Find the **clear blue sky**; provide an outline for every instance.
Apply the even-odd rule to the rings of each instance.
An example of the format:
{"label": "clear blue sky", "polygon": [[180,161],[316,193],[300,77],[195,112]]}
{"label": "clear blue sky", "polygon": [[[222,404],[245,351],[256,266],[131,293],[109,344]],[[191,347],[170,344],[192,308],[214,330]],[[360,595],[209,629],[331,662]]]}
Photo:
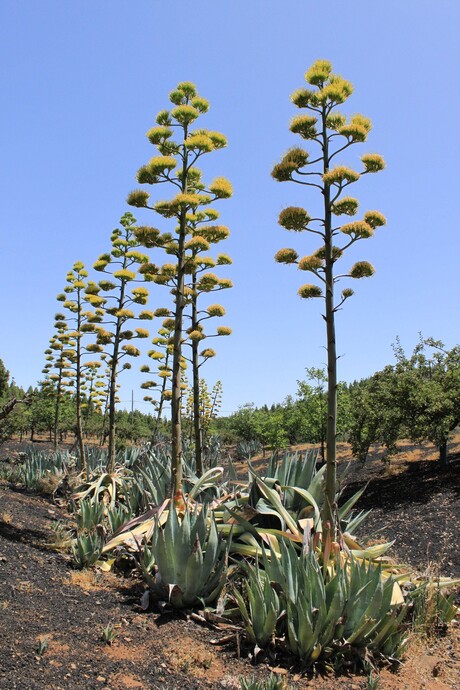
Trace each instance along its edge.
{"label": "clear blue sky", "polygon": [[[366,376],[392,361],[391,345],[397,334],[408,351],[417,342],[418,332],[444,340],[450,346],[459,342],[460,273],[459,268],[458,185],[460,98],[458,85],[460,4],[457,0],[405,0],[330,2],[257,0],[231,2],[130,0],[1,0],[0,9],[1,93],[1,208],[0,357],[20,385],[36,384],[43,366],[43,352],[53,331],[53,316],[59,306],[54,297],[65,285],[65,274],[77,259],[89,265],[108,247],[110,233],[126,210],[125,197],[136,185],[135,172],[155,152],[144,136],[159,110],[168,106],[167,94],[180,81],[193,80],[212,106],[202,125],[225,132],[230,146],[208,157],[209,176],[225,175],[234,183],[234,199],[220,204],[221,220],[232,229],[231,239],[222,247],[235,261],[227,272],[236,287],[221,294],[234,335],[214,342],[218,355],[202,372],[210,384],[220,377],[224,391],[223,412],[229,412],[246,402],[272,404],[293,393],[306,367],[323,365],[325,335],[319,300],[301,301],[295,292],[306,276],[272,261],[275,251],[291,244],[291,236],[276,223],[279,212],[286,204],[312,207],[314,194],[294,184],[273,182],[269,172],[284,150],[300,141],[287,130],[294,109],[288,96],[304,84],[303,73],[317,57],[331,60],[336,71],[353,82],[356,90],[342,110],[367,114],[375,125],[367,144],[351,148],[356,158],[368,151],[384,155],[388,169],[353,186],[362,208],[382,210],[389,222],[373,239],[358,244],[349,260],[368,259],[377,268],[374,278],[354,283],[356,293],[338,316],[339,377],[345,381]],[[142,399],[139,374],[124,373],[123,400]],[[162,288],[152,292],[152,307],[162,304]],[[305,255],[317,245],[305,235]]]}

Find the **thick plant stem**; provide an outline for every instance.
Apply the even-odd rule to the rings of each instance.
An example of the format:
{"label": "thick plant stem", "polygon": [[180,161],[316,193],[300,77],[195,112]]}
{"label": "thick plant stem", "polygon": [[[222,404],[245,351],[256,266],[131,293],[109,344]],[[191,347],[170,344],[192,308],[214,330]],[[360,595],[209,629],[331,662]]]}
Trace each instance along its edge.
{"label": "thick plant stem", "polygon": [[[117,371],[119,356],[121,325],[122,323],[119,317],[117,319],[114,340],[114,344],[113,351],[110,363],[109,395],[108,408],[108,420],[109,424],[108,437],[108,456],[107,471],[110,475],[115,472],[115,459],[116,449],[115,445],[116,431],[115,417],[116,401],[116,389]],[[122,282],[118,304],[118,309],[121,309],[124,303],[125,293],[125,282]],[[125,268],[125,262],[122,267]]]}
{"label": "thick plant stem", "polygon": [[[85,453],[85,448],[83,436],[83,428],[81,406],[81,341],[80,337],[77,337],[76,346],[76,430],[77,442],[80,454],[83,477],[86,480],[88,476]],[[78,305],[76,331],[80,334],[81,324],[81,312],[80,289],[78,292]]]}
{"label": "thick plant stem", "polygon": [[[325,498],[323,512],[323,523],[326,533],[329,532],[334,540],[337,527],[336,522],[337,507],[336,502],[336,467],[337,463],[336,452],[337,404],[337,363],[335,329],[334,286],[333,266],[334,260],[333,251],[330,189],[329,183],[325,183],[323,188],[324,202],[325,259],[325,277],[326,283],[325,306],[325,314],[327,337],[327,360],[328,382],[327,409],[326,456]],[[322,119],[323,173],[327,173],[329,166],[328,141],[326,119],[326,108],[323,106]]]}
{"label": "thick plant stem", "polygon": [[115,469],[115,435],[116,431],[115,424],[116,388],[116,376],[118,352],[118,343],[119,327],[117,324],[117,332],[115,338],[116,342],[110,367],[109,393],[108,410],[108,423],[109,427],[108,432],[108,453],[107,472],[110,474],[114,473]]}
{"label": "thick plant stem", "polygon": [[178,275],[175,310],[175,324],[173,340],[172,398],[171,403],[172,433],[172,456],[171,460],[172,480],[172,496],[182,493],[183,470],[182,465],[182,435],[181,412],[181,381],[182,377],[181,368],[184,300],[183,294],[184,288],[184,272],[183,251],[185,236],[185,213],[182,213],[180,224]]}
{"label": "thick plant stem", "polygon": [[[179,220],[177,282],[175,296],[175,305],[173,347],[172,388],[171,413],[172,429],[172,455],[171,462],[172,484],[171,489],[173,497],[181,494],[183,478],[181,404],[181,391],[182,373],[181,369],[182,357],[183,323],[183,314],[185,306],[184,288],[185,284],[185,242],[187,227],[186,210],[182,210]],[[182,193],[187,193],[188,155],[185,146],[182,156],[182,180],[181,189]],[[184,142],[187,138],[188,128],[184,125]]]}
{"label": "thick plant stem", "polygon": [[[198,349],[199,344],[199,340],[192,340],[192,359],[193,381],[193,415],[194,437],[196,468],[197,476],[201,476],[203,472],[202,443],[202,436],[200,410],[200,397]],[[192,306],[192,330],[197,329],[198,323],[198,318],[196,300],[194,300]],[[193,277],[193,289],[196,290],[196,274]]]}
{"label": "thick plant stem", "polygon": [[57,451],[58,443],[59,417],[61,399],[62,391],[62,366],[59,371],[56,393],[53,426],[53,450]]}

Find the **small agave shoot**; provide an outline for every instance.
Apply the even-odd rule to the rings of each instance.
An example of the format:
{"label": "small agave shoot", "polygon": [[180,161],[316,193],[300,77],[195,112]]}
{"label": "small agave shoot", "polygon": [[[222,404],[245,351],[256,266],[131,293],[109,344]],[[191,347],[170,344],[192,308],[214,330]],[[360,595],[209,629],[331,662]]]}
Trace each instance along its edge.
{"label": "small agave shoot", "polygon": [[153,597],[157,601],[167,602],[174,608],[188,608],[211,604],[215,602],[225,584],[228,552],[228,543],[219,536],[214,517],[207,507],[197,505],[193,508],[187,505],[181,514],[171,502],[167,519],[163,527],[157,518],[149,549],[149,556],[153,557],[155,564],[151,570],[146,568],[144,554],[138,561],[139,567],[149,587]]}

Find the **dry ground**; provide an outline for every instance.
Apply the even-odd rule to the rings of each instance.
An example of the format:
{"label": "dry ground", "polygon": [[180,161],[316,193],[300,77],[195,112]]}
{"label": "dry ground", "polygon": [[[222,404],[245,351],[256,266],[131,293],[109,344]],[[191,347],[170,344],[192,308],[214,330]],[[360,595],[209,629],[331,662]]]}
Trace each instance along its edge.
{"label": "dry ground", "polygon": [[[73,571],[67,558],[50,549],[52,522],[62,517],[62,509],[47,499],[12,490],[4,484],[0,486],[0,688],[7,690],[75,690],[136,688],[150,690],[239,688],[239,677],[254,675],[263,678],[271,672],[265,664],[253,668],[247,659],[238,657],[235,643],[218,646],[212,643],[225,635],[225,631],[210,630],[189,619],[141,611],[138,604],[144,586],[135,580],[113,575]],[[420,449],[406,448],[393,462],[389,472],[382,466],[376,451],[366,468],[353,467],[350,477],[353,485],[346,490],[351,492],[364,481],[371,481],[360,507],[372,506],[374,510],[367,522],[366,533],[383,528],[379,535],[396,541],[395,549],[399,559],[423,569],[431,562],[440,564],[443,573],[460,577],[460,556],[458,533],[460,522],[460,438],[451,448],[454,454],[447,470],[440,470],[430,447]],[[413,637],[406,659],[397,673],[382,669],[378,690],[460,690],[460,628],[454,625],[445,637],[423,642]],[[368,686],[365,676],[302,676],[292,669],[286,677],[294,688],[317,690],[365,690]],[[102,630],[109,622],[115,626],[117,636],[111,647],[101,640]],[[39,642],[47,640],[47,648],[41,656],[38,652]]]}

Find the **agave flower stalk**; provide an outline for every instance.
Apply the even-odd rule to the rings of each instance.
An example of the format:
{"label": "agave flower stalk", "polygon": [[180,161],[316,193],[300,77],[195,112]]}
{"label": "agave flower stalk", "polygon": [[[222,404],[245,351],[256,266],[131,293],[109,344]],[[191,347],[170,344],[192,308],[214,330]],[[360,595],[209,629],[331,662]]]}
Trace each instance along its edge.
{"label": "agave flower stalk", "polygon": [[[187,276],[193,276],[203,264],[208,269],[222,262],[209,258],[198,261],[195,254],[208,251],[213,243],[225,238],[229,233],[227,228],[213,223],[220,214],[207,206],[215,200],[227,198],[232,194],[231,184],[223,178],[217,178],[208,185],[202,182],[201,173],[195,165],[199,158],[208,153],[226,146],[226,138],[220,133],[202,129],[192,129],[193,124],[209,109],[209,103],[197,93],[196,87],[189,82],[182,82],[169,96],[174,108],[159,112],[156,125],[147,132],[147,136],[161,155],[154,157],[138,171],[137,179],[139,183],[152,185],[166,183],[174,189],[175,197],[169,200],[149,205],[149,193],[141,189],[130,193],[127,203],[140,208],[150,208],[165,219],[176,219],[175,233],[162,233],[154,227],[139,227],[138,236],[145,247],[164,250],[174,261],[160,266],[150,264],[142,268],[146,278],[170,288],[174,303],[170,313],[175,325],[172,337],[171,413],[172,421],[172,495],[180,495],[182,488],[182,426],[181,413],[183,345],[186,338],[184,323],[187,308],[198,292],[208,291],[216,286],[230,287],[231,283],[205,270],[194,286],[189,284]],[[201,333],[192,331],[187,334],[190,339],[201,338]],[[175,131],[178,138],[172,138]]]}
{"label": "agave flower stalk", "polygon": [[358,209],[358,199],[342,195],[345,189],[366,174],[378,172],[386,166],[383,158],[377,154],[366,154],[361,157],[363,168],[360,172],[343,165],[335,165],[335,157],[350,146],[366,141],[371,125],[369,118],[357,114],[348,119],[336,110],[337,106],[345,102],[354,90],[351,83],[332,72],[332,66],[327,60],[317,60],[306,73],[304,78],[313,88],[298,89],[290,98],[298,108],[307,110],[310,114],[294,116],[290,125],[290,131],[319,148],[318,155],[311,161],[308,151],[300,147],[291,147],[272,171],[273,178],[279,182],[290,181],[319,190],[322,196],[322,213],[315,219],[303,207],[289,207],[280,212],[279,223],[287,230],[296,233],[307,232],[320,240],[320,246],[310,254],[300,258],[296,248],[282,248],[275,256],[276,262],[297,265],[298,269],[313,274],[315,282],[302,285],[297,292],[304,299],[323,298],[325,307],[324,317],[326,324],[328,386],[327,391],[326,471],[323,525],[335,535],[338,523],[335,495],[337,457],[336,450],[337,420],[337,361],[335,315],[345,301],[353,295],[352,288],[344,288],[337,299],[335,292],[336,283],[343,278],[359,279],[372,276],[374,269],[369,262],[359,261],[341,275],[336,272],[336,264],[350,246],[360,240],[372,237],[375,230],[386,223],[385,217],[378,211],[367,211],[362,220],[335,225],[334,216],[354,216]]}
{"label": "agave flower stalk", "polygon": [[86,288],[86,300],[94,309],[89,320],[89,326],[96,334],[96,344],[87,347],[90,351],[100,353],[102,358],[106,361],[109,372],[108,401],[109,436],[108,441],[108,472],[113,473],[115,469],[115,413],[117,398],[117,379],[119,371],[132,367],[127,358],[140,356],[140,351],[131,341],[149,337],[149,333],[145,328],[128,329],[129,322],[134,319],[149,320],[153,319],[153,313],[145,309],[136,314],[133,310],[134,305],[146,305],[148,297],[148,289],[143,286],[131,286],[144,280],[138,275],[140,266],[148,262],[148,257],[137,249],[140,244],[135,234],[136,220],[131,213],[126,213],[120,220],[121,229],[115,229],[111,236],[111,251],[100,256],[94,265],[94,269],[108,276],[97,283],[91,281]]}

